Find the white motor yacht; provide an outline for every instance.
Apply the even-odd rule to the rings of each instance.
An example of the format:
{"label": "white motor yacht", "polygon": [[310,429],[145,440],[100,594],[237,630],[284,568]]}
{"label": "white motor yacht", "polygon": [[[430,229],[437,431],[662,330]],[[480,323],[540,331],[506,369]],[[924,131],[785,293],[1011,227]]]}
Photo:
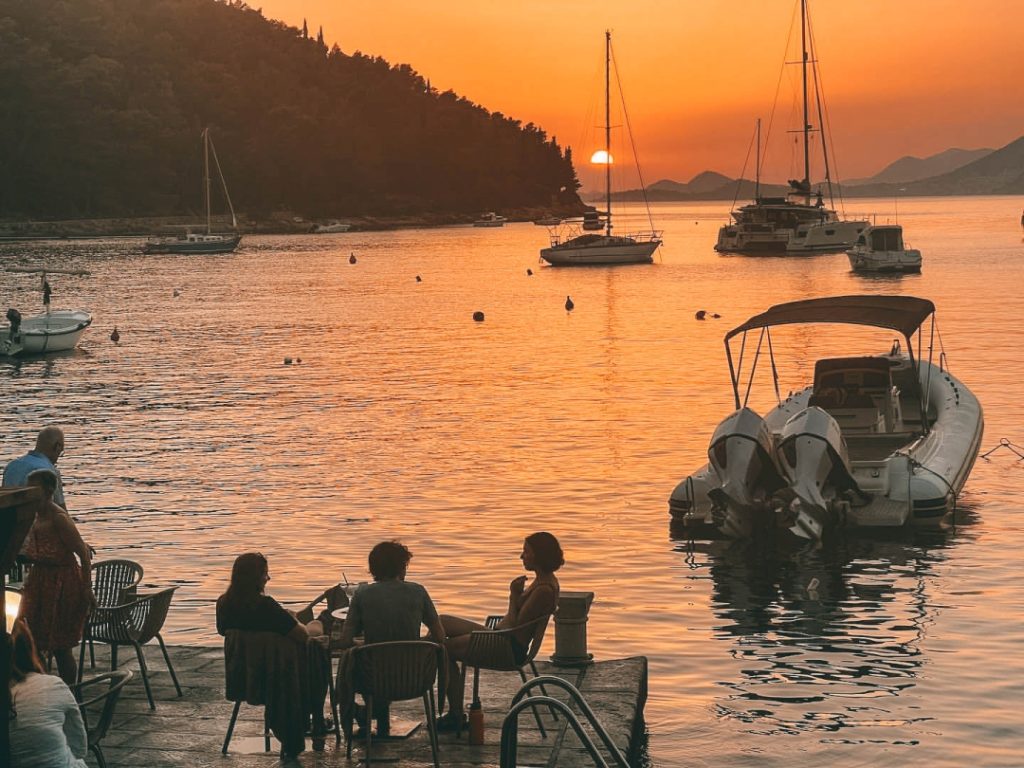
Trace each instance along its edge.
{"label": "white motor yacht", "polygon": [[847,253],[853,271],[869,273],[919,273],[923,264],[920,250],[908,248],[904,241],[901,225],[870,226],[859,236],[855,245]]}

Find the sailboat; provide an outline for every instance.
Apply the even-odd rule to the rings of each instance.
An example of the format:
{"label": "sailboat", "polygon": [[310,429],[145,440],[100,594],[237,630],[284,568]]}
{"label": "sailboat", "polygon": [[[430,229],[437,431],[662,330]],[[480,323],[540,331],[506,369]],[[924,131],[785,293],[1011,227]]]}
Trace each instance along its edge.
{"label": "sailboat", "polygon": [[[824,137],[824,123],[816,73],[814,79],[820,127],[814,130],[810,122],[808,88],[808,64],[816,64],[809,60],[807,41],[809,25],[806,0],[800,0],[801,14],[801,49],[803,120],[802,126],[804,175],[802,179],[789,181],[791,189],[785,197],[761,197],[760,192],[760,129],[758,133],[757,185],[753,202],[732,211],[733,222],[720,227],[715,251],[748,255],[792,255],[842,252],[852,247],[869,222],[865,220],[843,221],[834,210],[825,205],[821,189],[813,192],[810,180],[810,132],[819,129]],[[831,197],[831,182],[826,142],[821,140],[826,183]]]}
{"label": "sailboat", "polygon": [[[603,234],[577,234],[571,231],[566,238],[559,231],[552,234],[550,247],[540,250],[541,258],[554,266],[639,264],[653,263],[653,254],[662,243],[660,231],[650,231],[621,235],[613,234],[611,195],[611,167],[612,163],[610,109],[611,33],[606,30],[605,37],[605,145],[602,161],[605,165],[606,209],[603,216],[604,230]],[[588,221],[585,217],[583,226],[586,230]],[[599,221],[598,217],[592,217],[593,222]]]}
{"label": "sailboat", "polygon": [[[205,232],[193,232],[189,230],[183,234],[172,237],[159,237],[148,239],[143,248],[145,254],[216,254],[233,252],[238,246],[242,236],[237,232],[237,220],[208,126],[202,131],[204,154],[204,189],[206,216],[206,225]],[[211,152],[232,219],[232,226],[236,231],[231,233],[216,233],[212,232],[211,211],[211,193],[210,158]]]}

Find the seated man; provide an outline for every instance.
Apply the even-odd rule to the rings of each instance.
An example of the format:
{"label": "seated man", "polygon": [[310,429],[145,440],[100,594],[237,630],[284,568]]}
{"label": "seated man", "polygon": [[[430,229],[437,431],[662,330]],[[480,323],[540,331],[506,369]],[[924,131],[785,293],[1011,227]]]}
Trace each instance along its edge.
{"label": "seated man", "polygon": [[[412,554],[404,545],[396,541],[385,541],[376,545],[369,554],[368,563],[374,582],[360,586],[352,597],[340,644],[344,648],[354,646],[356,637],[362,635],[366,644],[420,639],[422,625],[427,627],[432,641],[443,645],[445,633],[431,599],[424,586],[404,580]],[[388,735],[388,702],[376,704],[374,715],[378,722],[378,736]]]}

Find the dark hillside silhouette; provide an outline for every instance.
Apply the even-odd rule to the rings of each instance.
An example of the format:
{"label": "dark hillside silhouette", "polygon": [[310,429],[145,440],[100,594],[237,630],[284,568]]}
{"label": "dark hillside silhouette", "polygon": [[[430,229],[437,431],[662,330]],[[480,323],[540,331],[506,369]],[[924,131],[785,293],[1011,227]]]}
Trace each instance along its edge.
{"label": "dark hillside silhouette", "polygon": [[201,129],[210,126],[236,209],[257,219],[281,208],[314,216],[473,212],[574,203],[578,186],[570,155],[538,127],[489,111],[449,91],[440,94],[408,66],[324,46],[322,38],[265,18],[244,3],[199,0],[0,0],[0,216],[66,217],[135,216],[198,212],[202,204]]}

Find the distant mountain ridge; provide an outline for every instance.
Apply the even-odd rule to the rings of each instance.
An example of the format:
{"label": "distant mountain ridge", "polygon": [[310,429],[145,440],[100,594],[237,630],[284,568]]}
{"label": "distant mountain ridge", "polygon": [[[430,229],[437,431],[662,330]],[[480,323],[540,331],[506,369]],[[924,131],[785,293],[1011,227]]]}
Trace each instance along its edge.
{"label": "distant mountain ridge", "polygon": [[[968,150],[953,148],[925,158],[904,157],[890,164],[872,177],[832,185],[846,197],[866,197],[889,196],[895,193],[926,196],[1004,194],[1024,194],[1024,135],[998,150],[986,149]],[[713,171],[703,171],[687,183],[664,179],[650,185],[644,190],[628,190],[612,195],[615,200],[634,201],[646,198],[651,201],[717,200],[748,200],[754,197],[755,182],[747,179],[737,180]],[[789,191],[788,185],[760,183],[760,196],[783,196]],[[813,189],[824,188],[822,183],[814,183]]]}

